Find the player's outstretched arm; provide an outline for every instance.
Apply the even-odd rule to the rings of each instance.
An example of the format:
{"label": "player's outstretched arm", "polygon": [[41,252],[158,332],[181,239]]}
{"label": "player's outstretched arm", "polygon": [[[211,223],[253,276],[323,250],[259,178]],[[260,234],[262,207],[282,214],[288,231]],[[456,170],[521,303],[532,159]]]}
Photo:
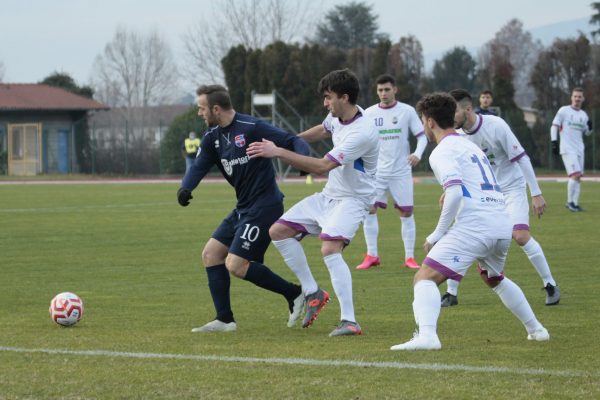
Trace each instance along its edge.
{"label": "player's outstretched arm", "polygon": [[189,205],[192,198],[192,192],[198,185],[203,178],[209,171],[211,167],[215,164],[214,148],[207,141],[203,140],[203,144],[192,166],[183,178],[181,185],[177,192],[177,199],[179,204],[184,207]]}
{"label": "player's outstretched arm", "polygon": [[302,155],[296,153],[277,146],[269,140],[263,139],[262,142],[253,142],[248,146],[247,153],[250,158],[262,157],[269,158],[277,157],[296,168],[300,170],[315,174],[324,174],[337,167],[337,163],[325,157],[320,159]]}
{"label": "player's outstretched arm", "polygon": [[310,143],[315,142],[329,138],[331,135],[325,128],[322,123],[302,132],[298,134],[298,138],[299,137],[305,140]]}

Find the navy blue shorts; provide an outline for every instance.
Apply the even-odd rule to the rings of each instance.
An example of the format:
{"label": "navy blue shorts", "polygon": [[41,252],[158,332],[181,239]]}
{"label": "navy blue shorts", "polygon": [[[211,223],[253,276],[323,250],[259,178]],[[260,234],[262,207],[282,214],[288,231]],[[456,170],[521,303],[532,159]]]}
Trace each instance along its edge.
{"label": "navy blue shorts", "polygon": [[211,237],[229,247],[229,252],[250,261],[260,262],[264,262],[264,255],[271,241],[269,234],[269,228],[280,218],[283,213],[283,204],[276,205],[253,209],[243,213],[239,212],[235,209],[227,216],[215,231]]}

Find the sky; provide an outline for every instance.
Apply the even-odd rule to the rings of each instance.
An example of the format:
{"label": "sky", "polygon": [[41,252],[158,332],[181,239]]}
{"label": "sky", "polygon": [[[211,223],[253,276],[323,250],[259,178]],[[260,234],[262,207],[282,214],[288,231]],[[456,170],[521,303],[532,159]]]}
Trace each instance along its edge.
{"label": "sky", "polygon": [[[177,60],[183,58],[182,35],[203,16],[210,15],[215,0],[23,0],[0,0],[0,61],[4,66],[4,82],[35,83],[56,71],[69,73],[80,85],[89,82],[94,60],[112,38],[118,25],[143,32],[150,29],[156,29],[163,34],[173,49]],[[559,22],[591,17],[591,0],[503,0],[481,2],[462,0],[447,1],[441,0],[366,0],[365,3],[373,5],[373,12],[379,16],[380,31],[389,34],[392,41],[413,33],[421,42],[425,55],[441,54],[455,46],[464,46],[470,49],[478,47],[492,38],[497,31],[512,18],[520,18],[527,30]],[[339,0],[323,0],[316,3],[323,16],[336,5],[350,2]]]}

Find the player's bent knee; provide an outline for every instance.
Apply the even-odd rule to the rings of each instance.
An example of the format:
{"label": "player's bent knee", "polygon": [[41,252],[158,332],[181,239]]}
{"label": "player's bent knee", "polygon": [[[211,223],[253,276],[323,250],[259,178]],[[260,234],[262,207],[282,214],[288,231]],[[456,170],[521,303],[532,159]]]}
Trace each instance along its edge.
{"label": "player's bent knee", "polygon": [[413,215],[412,211],[407,212],[403,211],[400,211],[400,216],[404,218],[408,218],[412,216]]}
{"label": "player's bent knee", "polygon": [[482,279],[487,286],[493,289],[494,288],[499,285],[504,278],[504,275],[489,277],[487,271],[483,269],[478,264],[478,271],[480,274],[481,279]]}
{"label": "player's bent knee", "polygon": [[211,238],[206,244],[202,252],[202,259],[204,266],[208,267],[216,265],[223,264],[227,255],[228,248],[224,245],[216,240]]}
{"label": "player's bent knee", "polygon": [[269,233],[271,240],[282,240],[290,238],[295,236],[299,233],[292,228],[286,225],[276,222],[269,228]]}
{"label": "player's bent knee", "polygon": [[323,241],[322,244],[321,249],[321,253],[323,257],[326,257],[333,254],[340,253],[342,252],[345,246],[344,242],[340,240],[329,240],[327,241]]}
{"label": "player's bent knee", "polygon": [[512,238],[516,241],[519,246],[523,246],[530,240],[531,236],[529,231],[527,230],[514,230],[512,233]]}
{"label": "player's bent knee", "polygon": [[236,277],[241,278],[245,278],[249,265],[249,261],[239,256],[233,254],[229,254],[225,260],[225,265],[227,269],[230,273]]}
{"label": "player's bent knee", "polygon": [[435,282],[438,286],[442,283],[448,279],[439,272],[428,266],[424,264],[420,268],[415,274],[413,281],[413,285],[422,280],[430,280]]}

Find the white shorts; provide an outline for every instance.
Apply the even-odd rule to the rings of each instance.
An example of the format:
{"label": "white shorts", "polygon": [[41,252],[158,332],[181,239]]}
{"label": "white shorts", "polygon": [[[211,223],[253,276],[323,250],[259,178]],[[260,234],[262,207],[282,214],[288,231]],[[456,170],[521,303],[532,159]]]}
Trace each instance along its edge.
{"label": "white shorts", "polygon": [[387,194],[390,193],[395,207],[401,211],[408,212],[412,212],[414,204],[413,195],[413,180],[411,175],[409,174],[403,176],[390,178],[378,177],[376,179],[376,197],[374,206],[377,208],[387,209]]}
{"label": "white shorts", "polygon": [[568,177],[575,176],[582,176],[584,171],[583,155],[574,153],[566,153],[562,154],[562,158]]}
{"label": "white shorts", "polygon": [[529,230],[529,205],[526,188],[517,188],[519,189],[510,190],[503,192],[506,208],[513,226],[513,230]]}
{"label": "white shorts", "polygon": [[509,247],[511,243],[511,239],[488,239],[450,229],[433,247],[422,263],[439,272],[449,279],[461,281],[462,279],[473,262],[478,261],[480,268],[487,271],[488,278],[492,280],[502,280],[505,262]]}
{"label": "white shorts", "polygon": [[362,201],[355,198],[348,198],[341,200],[332,199],[320,193],[315,193],[296,204],[281,216],[277,223],[283,224],[291,227],[300,232],[301,236],[312,235],[319,235],[321,240],[342,240],[347,244],[353,239],[359,226],[369,212],[369,205]]}

